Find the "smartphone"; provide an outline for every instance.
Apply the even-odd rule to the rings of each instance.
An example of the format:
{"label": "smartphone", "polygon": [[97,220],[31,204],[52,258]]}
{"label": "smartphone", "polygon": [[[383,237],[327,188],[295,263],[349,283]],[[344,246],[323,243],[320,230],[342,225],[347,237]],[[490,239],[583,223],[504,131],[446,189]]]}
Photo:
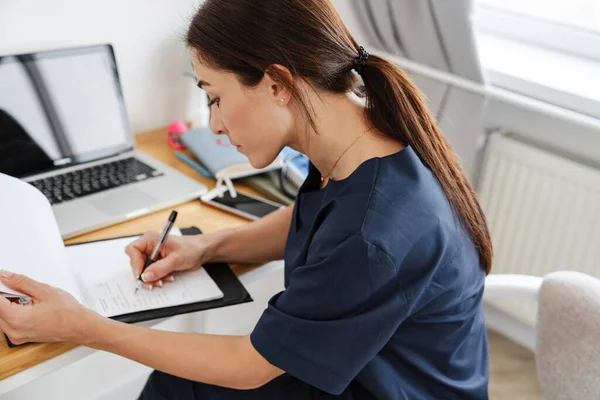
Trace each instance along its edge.
{"label": "smartphone", "polygon": [[248,219],[255,220],[263,217],[285,206],[281,204],[264,199],[256,197],[247,193],[237,191],[237,197],[233,198],[227,190],[222,197],[218,196],[210,200],[201,200],[205,203]]}

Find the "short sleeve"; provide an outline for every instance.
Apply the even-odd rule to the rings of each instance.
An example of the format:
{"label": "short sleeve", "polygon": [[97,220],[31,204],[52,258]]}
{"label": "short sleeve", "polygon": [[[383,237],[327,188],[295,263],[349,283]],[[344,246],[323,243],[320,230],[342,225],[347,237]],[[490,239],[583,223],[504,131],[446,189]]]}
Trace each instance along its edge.
{"label": "short sleeve", "polygon": [[251,335],[251,341],[256,350],[272,364],[301,380],[330,394],[340,394],[364,367],[387,343],[407,315],[407,306],[397,278],[396,268],[385,253],[369,242],[358,236],[337,233],[312,243],[306,264],[295,268],[291,274],[288,288],[272,298]]}

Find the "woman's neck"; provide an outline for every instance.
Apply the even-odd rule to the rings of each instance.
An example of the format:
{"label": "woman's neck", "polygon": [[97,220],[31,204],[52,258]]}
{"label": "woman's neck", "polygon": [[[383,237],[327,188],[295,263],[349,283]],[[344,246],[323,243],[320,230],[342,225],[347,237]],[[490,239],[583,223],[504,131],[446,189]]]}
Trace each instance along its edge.
{"label": "woman's neck", "polygon": [[316,133],[312,128],[303,134],[299,134],[297,140],[292,146],[306,155],[320,172],[322,176],[332,180],[341,180],[347,177],[366,160],[376,157],[381,157],[398,152],[403,149],[403,145],[380,132],[368,123],[363,105],[349,95],[326,95],[312,99],[315,111],[314,120],[317,128]]}

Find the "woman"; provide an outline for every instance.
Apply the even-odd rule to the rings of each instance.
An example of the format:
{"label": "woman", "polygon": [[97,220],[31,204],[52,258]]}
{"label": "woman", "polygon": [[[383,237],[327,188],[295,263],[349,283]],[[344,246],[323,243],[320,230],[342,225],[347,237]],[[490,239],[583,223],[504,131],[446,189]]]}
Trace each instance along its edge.
{"label": "woman", "polygon": [[[397,66],[360,48],[327,0],[207,0],[192,20],[186,39],[193,52],[198,85],[209,93],[212,131],[226,135],[257,169],[270,164],[285,145],[307,154],[313,165],[295,205],[244,227],[196,237],[171,238],[162,252],[163,259],[148,268],[143,277],[147,285],[163,286],[172,273],[215,261],[256,263],[285,258],[285,290],[272,298],[251,335],[239,337],[162,332],[110,321],[82,308],[68,294],[20,276],[5,276],[1,282],[32,295],[35,304],[23,307],[0,302],[0,327],[17,341],[68,340],[121,355],[156,368],[140,397],[144,399],[294,399],[320,398],[387,399],[487,399],[488,360],[482,301],[484,278],[491,266],[492,250],[484,216],[455,155],[432,119],[418,90]],[[157,237],[149,232],[127,248],[135,275],[139,272]],[[352,92],[364,92],[366,103],[358,102]],[[357,76],[363,77],[364,89],[359,90]]]}

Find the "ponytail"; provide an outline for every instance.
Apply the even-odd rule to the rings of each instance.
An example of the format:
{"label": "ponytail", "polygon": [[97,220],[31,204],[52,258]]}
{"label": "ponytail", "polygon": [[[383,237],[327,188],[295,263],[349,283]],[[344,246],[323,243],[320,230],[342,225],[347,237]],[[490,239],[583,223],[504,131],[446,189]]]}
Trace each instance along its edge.
{"label": "ponytail", "polygon": [[444,137],[430,113],[420,92],[408,77],[399,67],[384,59],[371,54],[361,71],[365,88],[367,116],[376,129],[412,147],[418,156],[438,180],[452,207],[464,223],[478,251],[487,274],[491,271],[493,252],[491,240],[485,216],[476,197],[476,195],[461,166],[454,151]]}

